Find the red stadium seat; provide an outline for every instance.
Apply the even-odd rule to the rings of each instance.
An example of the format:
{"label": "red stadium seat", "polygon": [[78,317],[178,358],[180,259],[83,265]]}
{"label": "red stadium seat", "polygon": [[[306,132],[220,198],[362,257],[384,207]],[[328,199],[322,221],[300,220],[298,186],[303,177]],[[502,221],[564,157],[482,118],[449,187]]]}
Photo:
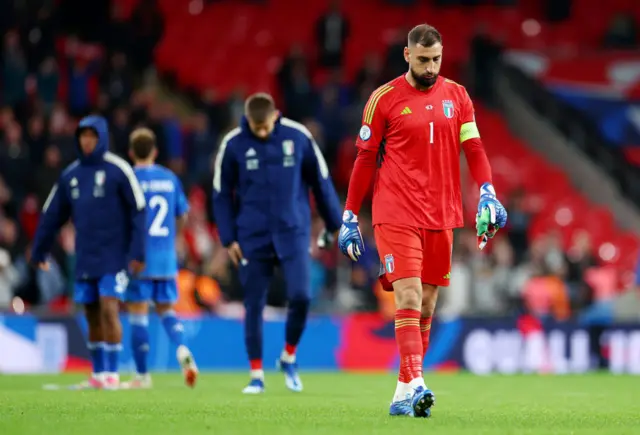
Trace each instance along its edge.
{"label": "red stadium seat", "polygon": [[[477,6],[472,9],[468,7],[443,7],[435,9],[430,5],[421,3],[412,7],[401,7],[363,0],[352,0],[343,4],[343,11],[350,20],[351,33],[346,46],[346,77],[351,78],[360,67],[365,55],[370,52],[384,53],[388,44],[387,35],[399,28],[405,29],[421,21],[430,22],[441,29],[447,49],[447,63],[442,72],[455,78],[459,68],[468,58],[469,42],[476,30],[474,25],[459,25],[469,22],[469,16],[474,16],[472,23],[484,23],[491,34],[504,42],[511,48],[535,48],[544,45],[558,47],[558,41],[564,41],[565,48],[580,48],[597,46],[611,18],[618,12],[631,13],[640,19],[640,10],[632,0],[611,0],[605,3],[595,0],[576,0],[569,20],[560,24],[542,23],[539,34],[528,35],[522,30],[525,20],[539,17],[539,9],[526,2],[519,7]],[[314,58],[315,21],[328,8],[325,2],[308,2],[302,7],[295,0],[271,0],[268,6],[226,1],[206,5],[200,14],[191,15],[190,2],[161,0],[160,5],[165,17],[167,32],[157,51],[158,67],[164,71],[180,72],[181,79],[186,83],[201,85],[203,81],[190,76],[193,69],[181,66],[189,56],[206,62],[209,57],[218,57],[225,47],[236,47],[240,49],[228,51],[224,61],[217,65],[228,76],[242,58],[246,58],[246,47],[258,48],[264,57],[283,56],[291,44],[300,42],[308,48],[309,57]],[[129,15],[140,0],[117,0]],[[296,19],[290,19],[290,10],[296,10]],[[171,30],[178,24],[184,31]]]}
{"label": "red stadium seat", "polygon": [[[275,75],[282,58],[293,44],[302,44],[310,61],[316,61],[315,22],[326,10],[325,2],[307,2],[302,8],[297,0],[271,0],[267,6],[240,2],[222,1],[207,5],[201,13],[192,16],[187,2],[159,0],[165,19],[165,33],[155,52],[158,70],[174,73],[180,85],[198,89],[215,88],[223,98],[242,84],[247,92],[259,90],[275,90]],[[635,7],[637,0],[575,0],[571,19],[559,24],[541,24],[540,33],[527,35],[523,29],[524,20],[539,19],[541,11],[533,2],[524,2],[518,7],[477,6],[473,9],[456,7],[435,8],[424,3],[411,7],[397,7],[367,0],[352,0],[343,3],[343,10],[351,24],[351,33],[346,45],[345,78],[352,79],[368,53],[385,54],[390,38],[399,29],[404,30],[418,22],[431,22],[443,32],[447,56],[443,74],[456,79],[461,65],[468,59],[469,42],[476,30],[474,25],[468,25],[470,15],[473,23],[485,23],[490,34],[499,38],[510,48],[540,48],[552,41],[554,47],[575,50],[598,46],[609,19],[618,11],[633,13],[640,19],[640,8]],[[538,212],[531,222],[529,235],[533,238],[560,229],[564,246],[568,247],[575,231],[586,230],[590,233],[598,256],[603,263],[614,265],[625,274],[634,269],[640,243],[635,235],[617,233],[613,215],[604,208],[590,205],[573,187],[564,173],[534,152],[512,134],[499,114],[477,106],[476,115],[485,146],[492,163],[494,182],[501,196],[506,199],[514,189],[525,188],[527,207]],[[470,177],[465,177],[474,194],[465,196],[465,215],[473,220],[477,192]],[[130,11],[139,0],[118,0]],[[325,75],[321,70],[313,79],[321,82]],[[290,10],[296,10],[296,19],[291,19]],[[561,40],[565,41],[561,47],[556,43]]]}

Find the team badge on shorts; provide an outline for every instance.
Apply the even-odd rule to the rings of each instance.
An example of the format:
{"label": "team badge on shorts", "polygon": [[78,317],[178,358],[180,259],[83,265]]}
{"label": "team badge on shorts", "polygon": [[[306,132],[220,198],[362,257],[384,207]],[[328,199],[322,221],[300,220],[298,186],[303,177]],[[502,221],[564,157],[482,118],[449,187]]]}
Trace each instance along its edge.
{"label": "team badge on shorts", "polygon": [[454,108],[454,104],[452,100],[444,100],[442,101],[443,105],[443,109],[444,113],[447,118],[453,118],[455,113]]}
{"label": "team badge on shorts", "polygon": [[385,269],[387,273],[393,273],[395,269],[394,258],[392,254],[388,254],[384,256],[385,264]]}

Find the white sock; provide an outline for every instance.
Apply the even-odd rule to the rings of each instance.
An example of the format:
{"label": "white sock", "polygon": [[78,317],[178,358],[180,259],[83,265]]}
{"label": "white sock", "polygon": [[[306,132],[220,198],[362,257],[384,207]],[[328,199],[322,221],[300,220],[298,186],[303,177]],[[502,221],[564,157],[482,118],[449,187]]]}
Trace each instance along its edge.
{"label": "white sock", "polygon": [[178,361],[182,364],[184,360],[190,357],[191,357],[191,353],[189,349],[184,345],[180,345],[177,349],[176,353]]}
{"label": "white sock", "polygon": [[259,370],[250,370],[250,375],[251,379],[257,379],[264,380],[264,371],[261,369],[257,369]]}
{"label": "white sock", "polygon": [[393,402],[396,402],[404,400],[411,397],[412,391],[412,390],[409,384],[398,381],[397,384],[395,392],[393,398]]}
{"label": "white sock", "polygon": [[410,388],[413,390],[417,389],[418,387],[422,387],[425,389],[426,389],[426,385],[424,380],[423,377],[418,377],[420,378],[414,378],[409,384]]}
{"label": "white sock", "polygon": [[290,354],[284,350],[283,350],[280,357],[281,361],[285,362],[286,363],[295,363],[296,359],[296,358],[295,354]]}

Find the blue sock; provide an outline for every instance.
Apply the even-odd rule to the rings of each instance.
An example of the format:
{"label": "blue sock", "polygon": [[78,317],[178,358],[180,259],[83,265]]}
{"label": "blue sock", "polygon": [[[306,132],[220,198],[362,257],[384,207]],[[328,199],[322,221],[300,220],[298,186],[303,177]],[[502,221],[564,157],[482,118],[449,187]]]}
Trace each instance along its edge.
{"label": "blue sock", "polygon": [[296,346],[299,344],[302,335],[306,326],[307,319],[310,306],[310,301],[307,299],[298,299],[289,301],[285,330],[285,336],[286,344]]}
{"label": "blue sock", "polygon": [[245,309],[244,330],[245,346],[252,370],[256,369],[258,367],[262,368],[263,350],[263,319],[262,315],[263,311],[263,307],[260,303],[256,304],[252,301],[250,302],[245,299]]}
{"label": "blue sock", "polygon": [[181,322],[177,318],[175,313],[173,310],[169,310],[162,315],[162,323],[171,341],[177,346],[184,345],[184,328]]}
{"label": "blue sock", "polygon": [[105,372],[117,374],[118,370],[119,354],[123,346],[119,343],[114,344],[110,343],[106,343],[104,346],[106,364],[105,365]]}
{"label": "blue sock", "polygon": [[105,356],[104,347],[105,343],[101,342],[89,342],[87,346],[89,350],[92,364],[92,369],[94,374],[99,374],[105,371]]}
{"label": "blue sock", "polygon": [[148,315],[142,315],[132,314],[129,316],[131,327],[131,342],[133,358],[135,363],[137,373],[142,375],[148,373],[147,361],[149,346]]}

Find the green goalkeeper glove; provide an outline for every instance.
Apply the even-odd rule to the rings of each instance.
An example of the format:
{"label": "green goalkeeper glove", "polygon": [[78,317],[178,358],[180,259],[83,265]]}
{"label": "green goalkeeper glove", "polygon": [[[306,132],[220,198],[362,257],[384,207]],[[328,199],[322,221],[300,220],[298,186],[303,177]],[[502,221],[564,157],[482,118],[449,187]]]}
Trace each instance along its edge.
{"label": "green goalkeeper glove", "polygon": [[489,238],[493,238],[497,232],[499,228],[497,225],[491,223],[492,218],[490,209],[488,207],[484,207],[481,214],[476,217],[476,226],[478,241],[478,246],[481,250],[485,247],[488,242]]}

